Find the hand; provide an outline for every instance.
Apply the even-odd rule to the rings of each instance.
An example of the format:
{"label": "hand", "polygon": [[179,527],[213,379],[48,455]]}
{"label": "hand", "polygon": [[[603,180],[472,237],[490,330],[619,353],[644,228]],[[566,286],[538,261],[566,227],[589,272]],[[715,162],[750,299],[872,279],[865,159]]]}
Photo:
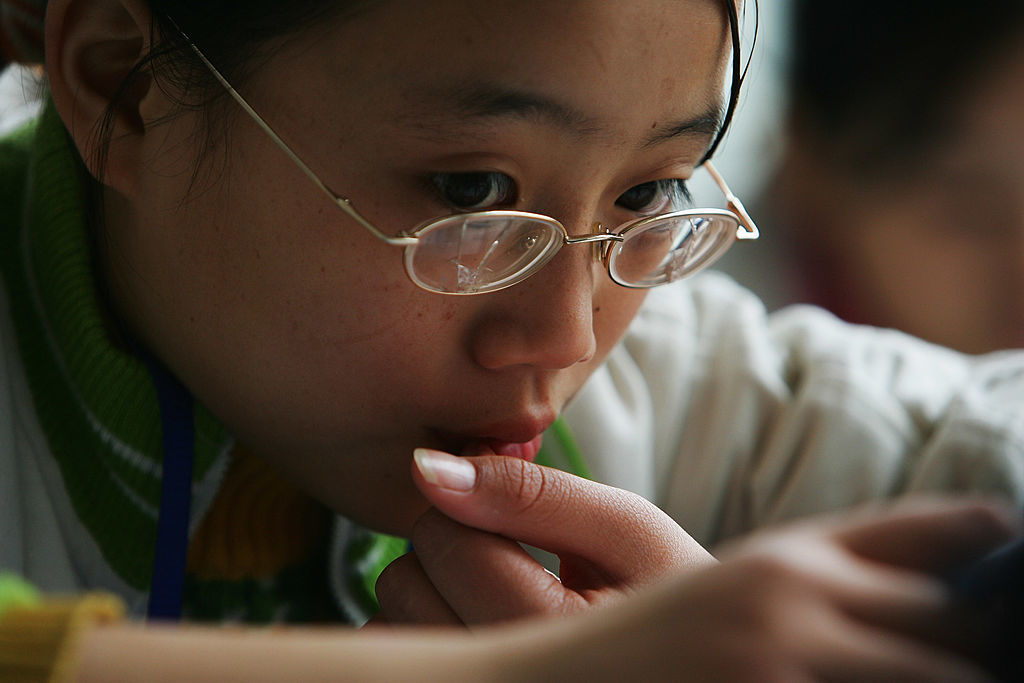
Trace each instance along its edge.
{"label": "hand", "polygon": [[367,680],[475,680],[702,681],[759,682],[796,681],[989,681],[981,668],[941,643],[962,637],[955,614],[948,606],[942,582],[934,578],[1013,535],[1009,517],[984,504],[927,502],[904,505],[881,514],[812,522],[755,536],[730,550],[724,562],[673,577],[601,612],[480,630],[433,633],[412,629],[379,635],[328,629],[239,629],[118,625],[83,630],[77,670],[80,680],[320,680],[346,674]]}
{"label": "hand", "polygon": [[[538,615],[566,615],[613,603],[666,575],[711,564],[715,560],[660,509],[640,496],[516,458],[489,456],[461,458],[442,453],[418,451],[413,473],[417,486],[434,506],[415,525],[411,539],[415,550],[390,564],[377,582],[377,594],[383,608],[375,623],[472,625]],[[518,541],[558,554],[560,561],[560,580],[522,549]]]}
{"label": "hand", "polygon": [[684,675],[686,681],[865,681],[988,681],[985,672],[964,653],[971,651],[971,625],[950,603],[942,576],[1017,533],[1010,516],[993,507],[973,502],[911,501],[885,511],[807,522],[757,535],[722,553],[722,564],[670,580],[596,619],[560,620],[542,629],[520,628],[521,641],[513,645],[516,652],[536,652],[539,659],[522,663],[551,680],[576,680],[598,672],[600,679],[674,680]]}

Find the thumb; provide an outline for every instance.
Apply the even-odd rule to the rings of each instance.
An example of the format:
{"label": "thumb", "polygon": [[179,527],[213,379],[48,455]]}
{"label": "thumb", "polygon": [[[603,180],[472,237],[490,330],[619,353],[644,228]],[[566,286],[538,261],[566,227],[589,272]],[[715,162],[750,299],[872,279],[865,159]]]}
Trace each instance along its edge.
{"label": "thumb", "polygon": [[614,580],[633,582],[662,576],[668,567],[697,566],[714,562],[713,558],[667,515],[653,504],[638,495],[518,458],[494,455],[459,457],[428,449],[417,449],[414,454],[413,478],[423,495],[446,515],[465,525],[505,536],[563,556],[570,555],[594,563]]}

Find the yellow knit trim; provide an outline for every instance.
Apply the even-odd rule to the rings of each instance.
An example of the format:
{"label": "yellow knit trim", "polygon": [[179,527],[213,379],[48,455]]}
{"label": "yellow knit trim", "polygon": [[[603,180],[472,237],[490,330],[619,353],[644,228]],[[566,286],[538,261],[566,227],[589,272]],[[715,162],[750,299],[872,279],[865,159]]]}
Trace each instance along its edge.
{"label": "yellow knit trim", "polygon": [[91,593],[78,598],[47,599],[34,606],[15,607],[7,610],[0,622],[0,680],[12,683],[62,682],[76,680],[80,640],[84,632],[95,624],[121,620],[124,615],[124,605],[118,597],[103,593]]}
{"label": "yellow knit trim", "polygon": [[248,578],[259,579],[273,576],[284,568],[301,563],[323,541],[329,529],[330,518],[325,507],[300,490],[263,460],[237,445],[232,454],[232,461],[213,503],[190,542],[187,566],[189,574],[201,580],[239,580]]}

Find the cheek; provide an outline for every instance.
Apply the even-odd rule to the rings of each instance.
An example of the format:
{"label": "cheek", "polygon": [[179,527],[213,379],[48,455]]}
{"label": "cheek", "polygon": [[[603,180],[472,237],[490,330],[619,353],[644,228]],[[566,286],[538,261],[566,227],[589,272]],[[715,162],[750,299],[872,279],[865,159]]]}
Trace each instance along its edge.
{"label": "cheek", "polygon": [[[594,299],[593,308],[594,330],[597,342],[597,355],[595,364],[600,362],[620,339],[632,321],[647,295],[647,290],[628,289],[610,282],[602,284],[602,289]],[[601,274],[606,280],[608,275]]]}
{"label": "cheek", "polygon": [[379,242],[327,211],[309,211],[307,206],[282,194],[264,199],[257,214],[233,201],[203,220],[203,237],[186,242],[180,253],[181,272],[189,272],[178,292],[188,304],[179,322],[187,329],[191,356],[186,364],[196,367],[223,401],[240,404],[253,395],[273,395],[278,410],[293,404],[292,412],[309,411],[311,420],[321,406],[332,405],[331,419],[357,395],[365,396],[372,378],[401,376],[397,368],[404,360],[402,340],[411,335],[430,336],[432,321],[442,317],[405,277],[401,250]]}

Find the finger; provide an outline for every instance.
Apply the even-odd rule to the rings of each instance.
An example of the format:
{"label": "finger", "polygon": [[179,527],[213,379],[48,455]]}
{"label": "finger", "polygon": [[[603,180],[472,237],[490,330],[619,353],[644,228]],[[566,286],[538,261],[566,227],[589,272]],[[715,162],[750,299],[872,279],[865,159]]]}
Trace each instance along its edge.
{"label": "finger", "polygon": [[434,588],[466,625],[508,620],[541,614],[569,614],[580,610],[587,605],[579,595],[563,586],[557,577],[549,572],[516,542],[501,536],[462,525],[434,509],[430,509],[414,525],[412,538],[420,564]]}
{"label": "finger", "polygon": [[461,626],[462,622],[454,611],[448,605],[424,571],[415,553],[411,552],[398,558],[388,565],[380,575],[375,586],[376,595],[381,606],[379,619],[391,625],[406,624]]}
{"label": "finger", "polygon": [[[787,605],[775,618],[765,623],[770,627],[762,636],[769,636],[768,646],[783,658],[804,663],[806,672],[816,680],[841,681],[976,681],[987,680],[983,671],[974,663],[951,651],[933,646],[901,631],[862,622],[852,617],[832,596],[822,595],[815,597],[814,592],[803,589],[797,582],[789,587]],[[787,597],[787,592],[775,592],[773,597],[778,608],[778,599]]]}
{"label": "finger", "polygon": [[880,516],[876,515],[866,519],[858,517],[837,532],[836,539],[851,551],[867,559],[922,571],[943,572],[960,565],[1018,534],[1020,525],[1015,516],[1004,507],[986,501],[916,498],[894,505]]}
{"label": "finger", "polygon": [[746,570],[752,576],[756,576],[761,586],[785,586],[801,594],[819,596],[849,616],[865,622],[925,637],[943,633],[948,623],[948,594],[941,582],[924,574],[863,559],[830,539],[818,526],[804,525],[769,535],[750,546],[755,552],[738,558],[744,564],[755,563]]}
{"label": "finger", "polygon": [[912,636],[917,639],[945,647],[962,645],[965,650],[974,635],[968,621],[951,606],[946,585],[937,579],[923,574],[851,557],[841,581],[834,582],[831,586],[835,602],[847,615],[863,623]]}
{"label": "finger", "polygon": [[[801,585],[826,595],[848,615],[864,623],[911,635],[924,641],[969,651],[977,630],[969,619],[955,618],[946,581],[915,568],[895,565],[865,555],[873,553],[892,557],[892,551],[875,547],[871,542],[881,536],[880,545],[915,546],[924,534],[921,527],[936,526],[939,531],[958,537],[964,532],[946,527],[950,519],[972,518],[974,506],[970,505],[915,501],[865,519],[863,511],[854,521],[829,521],[822,525],[812,522],[797,525],[788,530],[766,535],[757,542],[761,553],[787,572],[796,572]],[[928,541],[939,542],[939,536],[934,532]],[[968,531],[976,525],[966,524]],[[829,538],[831,542],[815,542]],[[982,514],[983,521],[991,517]]]}
{"label": "finger", "polygon": [[882,681],[902,681],[928,683],[942,681],[971,683],[991,680],[987,673],[976,664],[949,651],[933,647],[889,631],[862,627],[858,624],[834,626],[822,623],[815,631],[817,640],[808,647],[812,670],[820,680],[853,681],[873,680]]}
{"label": "finger", "polygon": [[416,449],[412,476],[423,494],[445,514],[468,526],[500,534],[561,555],[572,555],[593,562],[613,581],[645,582],[663,575],[669,567],[703,566],[715,562],[710,554],[691,538],[666,514],[640,496],[516,458],[498,456],[458,457],[436,451]]}
{"label": "finger", "polygon": [[857,582],[848,582],[835,591],[836,602],[849,616],[867,624],[910,635],[919,640],[962,654],[972,653],[976,657],[984,648],[984,624],[977,613],[951,603],[948,584],[938,578],[912,571],[851,557],[850,565],[853,571],[860,575]]}

